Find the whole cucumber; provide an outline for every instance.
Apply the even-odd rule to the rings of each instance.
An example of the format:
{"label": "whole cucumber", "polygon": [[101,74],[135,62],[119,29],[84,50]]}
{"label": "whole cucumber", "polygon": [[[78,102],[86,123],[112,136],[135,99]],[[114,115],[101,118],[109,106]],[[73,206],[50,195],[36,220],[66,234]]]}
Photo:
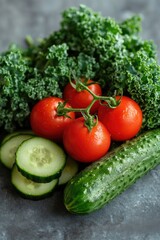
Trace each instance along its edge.
{"label": "whole cucumber", "polygon": [[121,193],[131,185],[139,178],[152,169],[160,163],[160,129],[156,129],[144,133],[136,138],[135,138],[124,143],[104,156],[104,157],[88,166],[73,178],[67,185],[64,191],[64,202],[66,209],[70,212],[78,214],[83,214],[92,212],[101,208],[107,203]]}

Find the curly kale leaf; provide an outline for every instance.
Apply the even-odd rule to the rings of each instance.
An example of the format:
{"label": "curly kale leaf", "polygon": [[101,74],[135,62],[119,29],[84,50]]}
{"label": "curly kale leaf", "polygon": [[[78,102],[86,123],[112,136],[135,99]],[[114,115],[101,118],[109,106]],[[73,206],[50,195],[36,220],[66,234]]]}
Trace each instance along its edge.
{"label": "curly kale leaf", "polygon": [[121,23],[119,24],[121,29],[122,29],[122,34],[125,35],[133,36],[134,35],[138,35],[141,31],[142,30],[141,23],[142,20],[140,16],[138,15],[133,15],[133,16],[125,20]]}
{"label": "curly kale leaf", "polygon": [[28,98],[25,94],[23,90],[23,86],[25,85],[25,79],[26,73],[28,69],[29,64],[27,59],[25,58],[22,50],[14,46],[12,46],[9,51],[8,51],[4,54],[0,56],[0,113],[1,111],[0,118],[0,127],[4,126],[4,129],[10,131],[15,129],[17,124],[21,127],[24,123],[24,119],[30,112],[28,104]]}
{"label": "curly kale leaf", "polygon": [[139,103],[143,112],[143,128],[146,129],[151,129],[156,128],[160,126],[160,117],[159,119],[160,113],[160,67],[157,63],[155,59],[151,58],[148,57],[145,52],[141,51],[139,51],[132,60],[132,65],[131,63],[129,69],[127,72],[127,80],[126,89],[129,94],[133,99]]}
{"label": "curly kale leaf", "polygon": [[26,93],[28,94],[31,99],[41,99],[48,96],[55,96],[62,97],[62,89],[68,82],[70,78],[81,78],[79,77],[93,78],[98,65],[93,57],[91,57],[83,53],[79,53],[78,57],[73,56],[69,56],[68,50],[69,48],[66,43],[56,45],[51,45],[45,53],[40,51],[37,59],[36,64],[32,71],[24,88]]}
{"label": "curly kale leaf", "polygon": [[62,96],[61,83],[61,81],[63,86],[63,81],[68,82],[68,65],[67,67],[68,55],[67,50],[68,48],[66,44],[61,44],[63,45],[54,46],[54,45],[49,48],[48,51],[44,52],[39,52],[39,55],[36,63],[29,75],[27,81],[26,85],[24,87],[25,92],[28,94],[29,98],[33,99],[34,100],[42,99],[42,98],[55,95],[60,97]]}

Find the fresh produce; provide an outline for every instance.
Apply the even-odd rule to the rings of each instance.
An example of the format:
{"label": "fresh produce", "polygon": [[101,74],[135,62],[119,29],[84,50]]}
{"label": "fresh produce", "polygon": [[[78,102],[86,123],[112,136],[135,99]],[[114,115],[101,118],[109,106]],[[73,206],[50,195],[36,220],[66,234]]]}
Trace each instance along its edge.
{"label": "fresh produce", "polygon": [[[116,108],[119,104],[119,99],[117,100],[113,97],[102,96],[91,91],[91,89],[85,84],[83,80],[78,81],[78,85],[83,89],[82,92],[85,91],[90,94],[92,98],[89,103],[86,107],[76,108],[69,108],[65,107],[63,103],[60,103],[57,108],[57,115],[67,115],[68,112],[77,112],[82,114],[81,119],[80,117],[74,120],[68,124],[65,128],[63,132],[63,143],[65,151],[73,158],[78,161],[83,162],[92,162],[97,160],[105,154],[109,149],[111,140],[109,131],[106,128],[98,119],[96,115],[91,114],[93,105],[98,102],[99,106],[101,100],[105,101],[111,108]],[[77,86],[77,81],[74,85]],[[81,93],[81,97],[83,96]]]}
{"label": "fresh produce", "polygon": [[16,156],[16,152],[20,144],[24,141],[33,137],[33,135],[31,134],[26,132],[22,133],[15,132],[13,135],[13,133],[6,136],[3,141],[0,147],[0,159],[3,164],[8,168],[10,169],[12,168],[14,163],[15,163]]}
{"label": "fresh produce", "polygon": [[66,163],[66,155],[62,148],[52,141],[49,140],[44,138],[38,137],[32,137],[21,144],[16,152],[16,165],[19,171],[27,178],[36,182],[43,183],[49,182],[55,178],[59,178],[64,167]]}
{"label": "fresh produce", "polygon": [[30,121],[31,127],[34,133],[42,137],[43,137],[56,141],[62,141],[63,133],[64,129],[75,117],[75,116],[74,112],[69,112],[65,115],[63,116],[57,115],[57,108],[59,103],[62,103],[64,107],[68,108],[71,106],[70,105],[66,103],[65,105],[64,100],[60,98],[54,97],[50,97],[40,100],[37,104],[36,103],[32,109],[30,116]]}
{"label": "fresh produce", "polygon": [[76,175],[79,169],[79,164],[74,159],[69,156],[67,156],[66,163],[66,164],[63,170],[62,171],[61,176],[59,178],[58,185],[60,186],[66,184],[72,177]]}
{"label": "fresh produce", "polygon": [[58,183],[58,179],[55,179],[47,183],[38,183],[24,177],[18,170],[16,165],[14,165],[11,172],[11,181],[13,185],[16,189],[23,197],[35,200],[37,200],[45,198],[51,195],[53,192]]}
{"label": "fresh produce", "polygon": [[15,131],[11,133],[6,134],[2,139],[1,144],[2,145],[6,142],[11,138],[17,135],[18,136],[19,135],[23,135],[27,134],[28,135],[33,135],[31,136],[36,135],[32,132],[34,131],[28,130],[22,130],[20,131]]}
{"label": "fresh produce", "polygon": [[107,105],[101,105],[98,110],[98,117],[100,121],[104,124],[110,133],[111,135],[112,140],[119,141],[125,141],[135,137],[140,130],[142,125],[142,112],[139,106],[135,101],[128,97],[124,96],[120,97],[121,96],[116,96],[116,100],[121,99],[119,105],[115,108],[111,108]]}
{"label": "fresh produce", "polygon": [[83,5],[78,8],[69,8],[63,12],[60,29],[44,39],[39,43],[30,41],[27,49],[20,48],[16,46],[13,46],[0,55],[0,128],[10,131],[21,128],[29,127],[29,116],[32,108],[38,100],[51,96],[62,97],[63,88],[69,81],[69,79],[77,79],[82,77],[88,79],[92,79],[100,83],[106,95],[111,96],[115,90],[122,88],[125,95],[130,97],[138,103],[143,112],[144,119],[142,127],[143,131],[155,128],[160,126],[160,120],[159,116],[160,108],[160,68],[158,63],[154,44],[150,41],[142,40],[139,33],[141,28],[141,20],[139,16],[135,16],[120,23],[117,22],[113,19],[104,17]]}
{"label": "fresh produce", "polygon": [[[106,18],[82,5],[78,8],[71,8],[63,12],[60,29],[39,42],[29,41],[32,39],[27,39],[28,47],[24,49],[13,45],[5,52],[0,55],[0,128],[11,133],[4,138],[1,147],[1,160],[3,164],[12,170],[11,177],[12,183],[21,194],[28,198],[39,199],[47,196],[52,193],[56,186],[64,184],[71,179],[64,191],[64,202],[67,209],[74,213],[89,213],[100,208],[128,187],[138,178],[160,163],[160,117],[160,67],[157,60],[154,44],[150,41],[143,41],[139,36],[141,20],[137,15],[120,23],[110,18]],[[74,177],[78,170],[74,161],[66,161],[66,153],[72,158],[78,161],[88,163],[94,162]],[[113,141],[127,141],[108,153],[111,144],[115,145]],[[17,134],[19,130],[24,128],[31,129],[36,136],[27,133]],[[82,116],[75,120],[75,116]],[[141,131],[142,135],[136,137]]]}
{"label": "fresh produce", "polygon": [[[75,82],[71,83],[68,83],[65,87],[63,93],[63,98],[74,108],[85,108],[91,103],[93,99],[93,95],[88,91],[87,90],[83,90],[83,86],[82,86],[78,84],[79,82],[77,81],[75,85]],[[98,96],[100,96],[102,95],[102,91],[100,85],[91,80],[87,80],[86,82],[83,81],[86,87],[87,86],[90,91]],[[92,114],[96,113],[99,107],[99,101],[96,101],[92,106],[90,110],[91,115]],[[74,85],[76,86],[72,86],[72,84]],[[81,79],[80,81],[82,81]]]}
{"label": "fresh produce", "polygon": [[101,208],[115,197],[122,192],[132,184],[139,178],[160,163],[160,128],[155,130],[149,131],[136,138],[126,142],[122,145],[106,155],[100,160],[93,163],[78,174],[68,183],[64,191],[64,203],[68,211],[74,213],[79,214],[83,214],[92,212]]}
{"label": "fresh produce", "polygon": [[85,126],[85,121],[83,117],[82,118],[78,118],[67,126],[64,131],[63,140],[64,147],[68,154],[76,160],[80,161],[81,162],[91,162],[95,161],[104,155],[105,155],[108,150],[110,146],[110,134],[101,122],[97,121],[94,126],[93,125],[91,130],[88,130],[87,126]]}
{"label": "fresh produce", "polygon": [[[1,149],[1,161],[4,166],[11,170],[11,183],[20,194],[22,197],[36,200],[43,199],[52,195],[53,191],[60,186],[64,186],[78,171],[80,165],[69,156],[66,156],[62,148],[55,143],[49,140],[35,136],[32,131],[23,130],[14,132],[5,136],[2,142]],[[33,138],[31,142],[27,141]]]}

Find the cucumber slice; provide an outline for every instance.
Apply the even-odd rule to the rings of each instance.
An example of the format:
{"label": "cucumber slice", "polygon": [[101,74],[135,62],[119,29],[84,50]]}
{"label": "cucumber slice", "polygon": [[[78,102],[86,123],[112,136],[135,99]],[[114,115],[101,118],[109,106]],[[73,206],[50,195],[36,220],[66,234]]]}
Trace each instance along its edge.
{"label": "cucumber slice", "polygon": [[78,171],[78,163],[69,156],[68,155],[66,162],[66,164],[59,179],[59,181],[58,185],[63,185],[67,183],[73,176],[75,176]]}
{"label": "cucumber slice", "polygon": [[11,182],[12,184],[21,195],[26,198],[36,200],[40,199],[45,198],[51,195],[53,191],[57,185],[58,181],[58,179],[55,179],[48,183],[38,183],[28,179],[25,177],[19,172],[17,167],[16,164],[15,164],[12,169],[11,176]]}
{"label": "cucumber slice", "polygon": [[24,176],[36,182],[44,182],[42,183],[48,182],[60,176],[66,162],[66,155],[61,147],[59,146],[55,143],[50,140],[44,138],[38,137],[34,137],[32,138],[27,140],[22,143],[18,149],[16,153],[16,163],[19,170]]}
{"label": "cucumber slice", "polygon": [[17,131],[7,134],[3,139],[1,143],[1,145],[5,143],[7,141],[14,136],[22,134],[23,135],[28,135],[26,134],[32,135],[36,135],[30,130],[20,130],[22,131]]}
{"label": "cucumber slice", "polygon": [[24,141],[28,139],[33,137],[33,135],[27,134],[21,134],[19,135],[14,135],[7,140],[1,145],[0,152],[0,159],[3,164],[8,168],[11,169],[14,163],[15,163],[16,153],[17,150],[20,144]]}

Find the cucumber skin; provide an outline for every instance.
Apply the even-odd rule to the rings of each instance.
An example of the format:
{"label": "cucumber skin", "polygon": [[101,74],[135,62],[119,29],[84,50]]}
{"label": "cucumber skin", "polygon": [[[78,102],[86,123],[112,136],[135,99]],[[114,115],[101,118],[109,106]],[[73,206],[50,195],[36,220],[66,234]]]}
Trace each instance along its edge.
{"label": "cucumber skin", "polygon": [[5,143],[11,138],[15,136],[22,135],[28,135],[35,136],[35,134],[30,130],[22,130],[20,131],[16,131],[9,134],[6,134],[3,138],[0,145],[3,145]]}
{"label": "cucumber skin", "polygon": [[62,169],[53,175],[49,176],[42,177],[41,175],[39,178],[39,176],[28,173],[24,170],[22,169],[17,165],[17,167],[19,171],[19,173],[20,171],[22,175],[27,178],[38,183],[47,183],[51,181],[60,177],[63,170],[65,166],[65,164]]}
{"label": "cucumber skin", "polygon": [[97,210],[101,208],[110,201],[121,193],[135,182],[139,178],[155,167],[160,163],[160,129],[157,129],[146,132],[138,137],[124,143],[100,159],[100,160],[93,163],[87,167],[74,177],[67,185],[64,191],[64,204],[67,210],[72,213],[79,214],[86,214]]}
{"label": "cucumber skin", "polygon": [[11,173],[11,183],[14,188],[20,195],[22,197],[26,199],[33,200],[38,201],[36,200],[41,200],[52,196],[57,188],[58,186],[58,180],[57,178],[57,182],[54,187],[54,188],[49,191],[46,193],[39,195],[31,195],[24,193],[18,189],[16,185],[14,184],[12,180],[13,174],[14,165],[17,165],[15,164],[14,163]]}

